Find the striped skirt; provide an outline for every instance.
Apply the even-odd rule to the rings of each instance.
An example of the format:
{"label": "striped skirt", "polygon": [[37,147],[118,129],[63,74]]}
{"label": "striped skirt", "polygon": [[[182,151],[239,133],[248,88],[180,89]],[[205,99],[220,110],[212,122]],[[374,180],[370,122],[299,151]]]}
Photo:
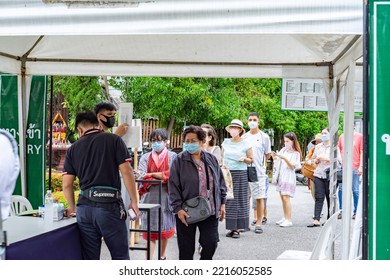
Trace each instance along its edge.
{"label": "striped skirt", "polygon": [[[166,190],[167,186],[163,186],[162,193],[162,200],[161,204],[162,216],[162,238],[165,239],[171,238],[174,234],[175,223],[176,223],[174,214],[171,211],[169,205],[169,199],[168,194]],[[154,204],[159,202],[159,194],[158,187],[152,186],[147,193],[142,196],[140,200],[141,203],[150,203]],[[158,231],[158,209],[151,209],[151,231]],[[141,213],[141,229],[147,230],[147,213],[143,211]],[[151,233],[151,240],[158,240],[158,233]],[[147,240],[147,233],[143,233],[142,237]]]}
{"label": "striped skirt", "polygon": [[232,176],[233,182],[233,189],[234,199],[226,200],[226,229],[230,230],[234,230],[245,229],[249,228],[249,191],[247,174],[247,170],[230,170]]}

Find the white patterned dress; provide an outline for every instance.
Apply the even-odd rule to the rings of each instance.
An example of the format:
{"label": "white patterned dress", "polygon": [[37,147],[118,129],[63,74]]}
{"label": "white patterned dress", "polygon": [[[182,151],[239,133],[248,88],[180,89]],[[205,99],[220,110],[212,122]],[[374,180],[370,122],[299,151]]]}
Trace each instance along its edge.
{"label": "white patterned dress", "polygon": [[276,190],[282,194],[280,195],[287,195],[294,198],[296,187],[296,178],[295,169],[301,168],[300,157],[299,151],[291,150],[286,150],[284,147],[279,153],[287,159],[290,163],[294,165],[294,169],[291,169],[287,164],[285,160],[281,160],[280,174],[278,180]]}

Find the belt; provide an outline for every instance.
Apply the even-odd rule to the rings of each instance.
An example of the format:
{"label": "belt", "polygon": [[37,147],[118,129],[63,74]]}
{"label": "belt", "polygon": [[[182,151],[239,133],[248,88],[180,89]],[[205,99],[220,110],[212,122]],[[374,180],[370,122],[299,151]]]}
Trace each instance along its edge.
{"label": "belt", "polygon": [[120,197],[121,195],[120,190],[114,187],[106,186],[92,186],[87,188],[80,191],[80,195],[90,200],[95,202],[99,202],[108,203],[117,201]]}

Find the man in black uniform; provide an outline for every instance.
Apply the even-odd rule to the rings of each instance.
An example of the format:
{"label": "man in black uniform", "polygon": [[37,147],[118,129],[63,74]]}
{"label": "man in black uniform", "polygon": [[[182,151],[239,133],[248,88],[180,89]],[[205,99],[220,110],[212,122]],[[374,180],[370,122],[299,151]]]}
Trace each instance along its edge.
{"label": "man in black uniform", "polygon": [[[106,132],[115,125],[115,118],[117,110],[114,104],[110,102],[100,102],[95,105],[94,110],[94,111],[99,122],[99,127],[102,131]],[[120,136],[124,136],[127,132],[129,124],[125,123],[123,123],[118,126],[115,132],[116,135]]]}
{"label": "man in black uniform", "polygon": [[129,208],[133,208],[138,220],[139,212],[136,197],[136,185],[132,170],[129,163],[130,156],[123,140],[115,134],[101,132],[97,118],[93,112],[85,112],[77,114],[75,126],[81,138],[68,149],[64,165],[63,182],[63,189],[65,197],[69,204],[67,214],[74,213],[76,209],[74,196],[73,183],[76,176],[78,176],[81,190],[77,204],[77,220],[80,231],[84,259],[96,260],[100,258],[101,242],[103,237],[113,259],[129,259],[128,232],[125,223],[127,213],[122,200],[120,191],[121,187],[119,170],[120,171],[132,202]]}

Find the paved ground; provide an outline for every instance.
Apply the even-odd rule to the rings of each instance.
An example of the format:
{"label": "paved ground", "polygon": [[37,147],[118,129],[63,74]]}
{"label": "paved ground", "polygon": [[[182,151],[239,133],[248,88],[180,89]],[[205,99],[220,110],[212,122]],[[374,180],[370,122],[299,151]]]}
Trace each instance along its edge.
{"label": "paved ground", "polygon": [[[305,186],[298,184],[297,187],[296,195],[292,200],[293,220],[293,227],[285,228],[281,228],[274,223],[282,217],[282,208],[279,194],[275,189],[275,185],[270,185],[267,205],[268,213],[268,223],[263,227],[264,233],[255,235],[253,226],[251,226],[251,231],[243,232],[240,239],[234,239],[226,237],[225,223],[221,222],[219,228],[220,242],[213,259],[222,260],[274,260],[285,250],[289,249],[311,251],[320,232],[320,228],[307,228],[307,226],[312,220],[314,204],[310,191]],[[174,236],[169,242],[167,252],[167,259],[174,260],[178,259],[177,239]],[[140,260],[145,259],[145,251],[130,251],[130,255],[131,259]],[[110,259],[109,253],[105,247],[103,247],[101,259]],[[338,258],[338,248],[340,242],[336,241],[336,258]],[[145,243],[141,238],[138,246],[143,246]],[[195,252],[194,259],[199,259],[199,254]],[[254,213],[251,209],[251,221]],[[153,258],[157,259],[157,250]]]}

